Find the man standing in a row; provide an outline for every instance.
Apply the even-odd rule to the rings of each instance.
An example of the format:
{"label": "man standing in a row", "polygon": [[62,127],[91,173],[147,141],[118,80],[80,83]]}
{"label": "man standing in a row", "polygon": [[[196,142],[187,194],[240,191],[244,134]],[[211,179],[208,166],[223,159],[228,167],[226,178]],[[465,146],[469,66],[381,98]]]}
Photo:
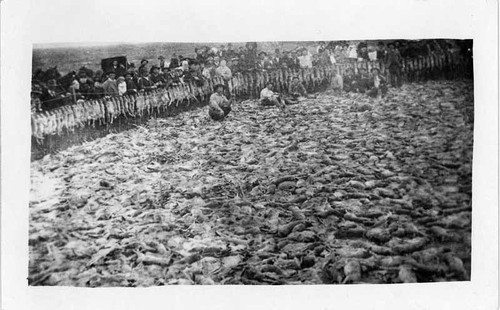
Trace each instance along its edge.
{"label": "man standing in a row", "polygon": [[107,79],[102,85],[103,88],[106,96],[115,96],[119,94],[118,89],[117,83],[115,79],[116,76],[115,71],[109,71],[107,74]]}
{"label": "man standing in a row", "polygon": [[402,57],[398,49],[397,50],[392,42],[388,44],[389,49],[386,55],[386,67],[389,69],[391,84],[394,87],[402,87],[401,72],[401,61]]}

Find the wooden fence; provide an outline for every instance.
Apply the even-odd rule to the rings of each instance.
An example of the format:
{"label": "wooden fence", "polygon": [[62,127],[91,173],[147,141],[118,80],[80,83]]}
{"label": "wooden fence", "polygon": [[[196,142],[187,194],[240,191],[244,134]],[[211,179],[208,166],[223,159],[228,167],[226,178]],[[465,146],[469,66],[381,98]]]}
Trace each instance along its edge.
{"label": "wooden fence", "polygon": [[[376,61],[352,62],[337,64],[327,67],[316,67],[295,71],[288,69],[258,72],[239,73],[234,75],[232,79],[225,82],[219,77],[208,80],[202,88],[191,84],[183,84],[138,95],[128,95],[117,97],[107,97],[100,99],[85,101],[80,101],[75,104],[64,106],[50,111],[32,114],[31,120],[32,132],[32,149],[31,154],[32,160],[39,159],[47,154],[56,152],[72,145],[77,144],[107,135],[108,133],[126,130],[148,121],[151,117],[167,117],[188,110],[206,105],[215,85],[219,83],[226,83],[232,96],[239,98],[257,98],[268,81],[274,82],[276,91],[286,93],[293,76],[298,76],[309,92],[315,92],[325,90],[330,83],[334,70],[338,70],[343,76],[349,67],[357,73],[362,67],[369,71],[374,67],[380,68],[382,73],[387,73],[383,64]],[[412,82],[430,79],[443,79],[472,78],[472,60],[444,55],[423,57],[402,61],[402,77],[405,82]]]}

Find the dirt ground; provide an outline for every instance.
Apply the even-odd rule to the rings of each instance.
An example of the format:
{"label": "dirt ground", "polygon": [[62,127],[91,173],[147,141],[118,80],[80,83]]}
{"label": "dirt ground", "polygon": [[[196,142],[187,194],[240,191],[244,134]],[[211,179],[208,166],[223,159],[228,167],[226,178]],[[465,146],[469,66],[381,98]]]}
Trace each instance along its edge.
{"label": "dirt ground", "polygon": [[471,81],[407,84],[400,89],[391,89],[385,98],[377,100],[358,94],[337,95],[327,92],[288,107],[286,111],[260,107],[256,100],[237,102],[225,122],[209,121],[206,107],[170,118],[151,120],[147,126],[107,136],[31,163],[31,177],[29,246],[30,250],[29,285],[104,286],[149,286],[171,284],[306,284],[391,283],[462,281],[470,279],[471,240],[471,186],[473,131],[473,87]]}

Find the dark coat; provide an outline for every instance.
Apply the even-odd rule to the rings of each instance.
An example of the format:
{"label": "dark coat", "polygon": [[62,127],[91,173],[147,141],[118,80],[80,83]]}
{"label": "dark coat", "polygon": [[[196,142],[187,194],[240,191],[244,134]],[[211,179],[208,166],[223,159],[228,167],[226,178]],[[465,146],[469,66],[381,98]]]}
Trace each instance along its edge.
{"label": "dark coat", "polygon": [[157,76],[153,75],[150,75],[150,79],[153,84],[161,83],[163,84],[165,82],[163,76],[160,74],[156,75]]}
{"label": "dark coat", "polygon": [[135,79],[128,79],[130,80],[126,80],[127,92],[128,93],[133,93],[137,92],[137,86],[134,80]]}
{"label": "dark coat", "polygon": [[172,69],[176,68],[180,66],[179,59],[177,58],[172,58],[170,63],[169,68]]}
{"label": "dark coat", "polygon": [[147,91],[152,90],[154,85],[150,78],[139,77],[137,85],[138,90],[143,90]]}

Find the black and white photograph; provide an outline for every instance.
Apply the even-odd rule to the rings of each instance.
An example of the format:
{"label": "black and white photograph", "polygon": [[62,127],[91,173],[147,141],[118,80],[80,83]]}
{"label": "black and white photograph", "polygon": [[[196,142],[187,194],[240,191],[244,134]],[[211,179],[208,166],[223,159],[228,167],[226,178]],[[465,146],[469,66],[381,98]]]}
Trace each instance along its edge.
{"label": "black and white photograph", "polygon": [[[394,8],[394,13],[346,8],[311,5],[303,11],[272,4],[264,14],[257,3],[214,5],[194,1],[150,4],[108,2],[66,3],[56,0],[38,4],[18,17],[29,24],[28,30],[13,29],[9,34],[23,52],[14,53],[2,42],[2,70],[2,256],[20,264],[16,285],[28,308],[37,307],[36,297],[51,305],[41,309],[73,305],[79,309],[146,308],[146,303],[133,306],[129,299],[167,296],[179,310],[206,299],[218,310],[213,293],[239,301],[218,306],[240,308],[241,295],[252,305],[264,291],[273,309],[290,308],[302,289],[303,308],[309,293],[320,295],[309,308],[323,309],[391,306],[390,297],[417,296],[397,304],[420,310],[459,302],[461,290],[474,295],[483,285],[487,309],[499,299],[489,293],[498,287],[498,84],[498,47],[487,41],[499,28],[478,31],[478,24],[493,25],[488,9],[499,5],[458,5],[456,15],[432,20],[442,6],[417,0]],[[24,87],[11,88],[6,80],[22,79]],[[434,304],[424,296],[439,296],[439,289],[447,292]],[[409,15],[405,32],[394,25]],[[356,301],[336,305],[334,296],[344,299]],[[321,16],[331,16],[332,31],[322,25],[329,25]],[[11,305],[22,302],[18,298],[6,299]],[[412,25],[419,24],[428,32],[416,30]],[[427,29],[422,16],[430,16]],[[23,62],[18,72],[12,64]],[[19,102],[5,100],[5,93]],[[363,15],[346,17],[358,10]],[[116,291],[124,298],[110,297]],[[69,301],[80,296],[84,302]]]}
{"label": "black and white photograph", "polygon": [[470,280],[471,251],[471,201],[474,107],[472,40],[433,39],[419,40],[396,39],[376,41],[267,42],[182,44],[162,43],[76,47],[36,47],[33,51],[32,102],[32,145],[29,244],[30,248],[29,285],[100,286],[145,286],[175,284],[305,284],[408,283]]}

